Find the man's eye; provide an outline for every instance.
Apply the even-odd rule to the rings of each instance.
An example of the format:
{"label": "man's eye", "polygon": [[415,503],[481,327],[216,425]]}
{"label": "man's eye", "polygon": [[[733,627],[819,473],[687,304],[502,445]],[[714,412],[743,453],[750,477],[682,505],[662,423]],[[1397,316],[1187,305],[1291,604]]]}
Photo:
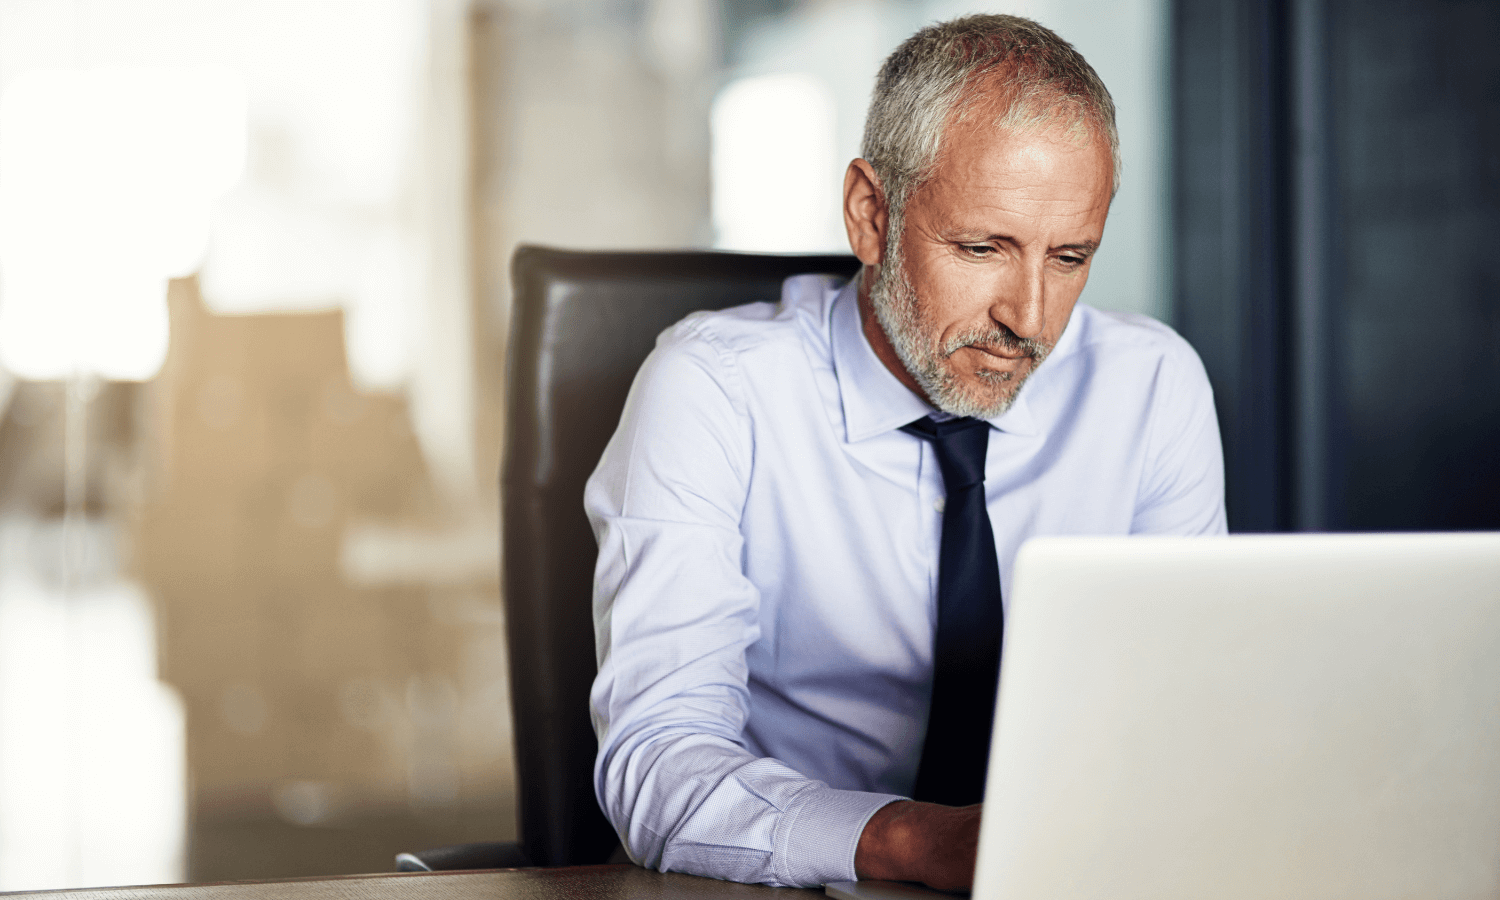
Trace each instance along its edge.
{"label": "man's eye", "polygon": [[979,244],[981,245],[961,245],[963,250],[967,253],[972,256],[980,257],[990,255],[994,252],[994,248],[989,245]]}
{"label": "man's eye", "polygon": [[1079,256],[1065,255],[1058,257],[1060,261],[1067,266],[1072,268],[1076,268],[1082,265],[1086,262],[1086,258]]}

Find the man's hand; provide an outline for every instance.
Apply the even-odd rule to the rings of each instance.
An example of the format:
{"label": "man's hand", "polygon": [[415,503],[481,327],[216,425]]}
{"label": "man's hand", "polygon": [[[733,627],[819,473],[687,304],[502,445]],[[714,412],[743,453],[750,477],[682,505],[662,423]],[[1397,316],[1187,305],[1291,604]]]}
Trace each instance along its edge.
{"label": "man's hand", "polygon": [[914,801],[897,801],[878,810],[865,826],[856,849],[855,865],[858,878],[866,880],[918,881],[941,890],[966,890],[971,888],[976,864],[978,836],[982,803],[960,808]]}

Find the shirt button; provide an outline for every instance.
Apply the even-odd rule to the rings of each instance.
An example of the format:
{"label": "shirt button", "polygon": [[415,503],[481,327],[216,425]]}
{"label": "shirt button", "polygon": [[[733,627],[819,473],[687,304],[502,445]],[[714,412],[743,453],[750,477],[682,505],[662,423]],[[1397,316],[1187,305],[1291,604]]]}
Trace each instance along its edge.
{"label": "shirt button", "polygon": [[939,498],[933,503],[933,508],[940,513],[944,512],[946,504],[945,498]]}

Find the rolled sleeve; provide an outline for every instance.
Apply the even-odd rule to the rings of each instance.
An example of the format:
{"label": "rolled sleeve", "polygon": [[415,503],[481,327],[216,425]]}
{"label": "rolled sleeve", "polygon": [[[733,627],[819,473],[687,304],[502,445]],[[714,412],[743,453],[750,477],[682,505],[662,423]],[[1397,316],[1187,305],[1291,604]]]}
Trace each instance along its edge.
{"label": "rolled sleeve", "polygon": [[835,789],[815,782],[799,794],[784,815],[777,843],[778,863],[778,880],[789,885],[819,885],[835,881],[848,881],[857,879],[854,862],[858,842],[865,826],[874,813],[888,804],[904,798],[892,795],[867,793]]}

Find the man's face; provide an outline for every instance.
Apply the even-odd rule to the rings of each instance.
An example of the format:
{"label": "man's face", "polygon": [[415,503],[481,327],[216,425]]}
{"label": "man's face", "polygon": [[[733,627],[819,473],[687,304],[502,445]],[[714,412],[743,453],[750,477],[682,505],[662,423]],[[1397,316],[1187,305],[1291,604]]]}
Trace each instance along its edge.
{"label": "man's face", "polygon": [[935,172],[907,201],[901,233],[888,235],[887,251],[870,295],[879,329],[865,328],[889,368],[896,357],[905,372],[893,371],[940,409],[958,415],[993,418],[1008,408],[1021,385],[1056,343],[1085,284],[1093,254],[1102,237],[1111,194],[1111,164],[1108,150],[1097,140],[1080,144],[1058,130],[1034,135],[1007,135],[991,127],[957,124],[950,129]]}

